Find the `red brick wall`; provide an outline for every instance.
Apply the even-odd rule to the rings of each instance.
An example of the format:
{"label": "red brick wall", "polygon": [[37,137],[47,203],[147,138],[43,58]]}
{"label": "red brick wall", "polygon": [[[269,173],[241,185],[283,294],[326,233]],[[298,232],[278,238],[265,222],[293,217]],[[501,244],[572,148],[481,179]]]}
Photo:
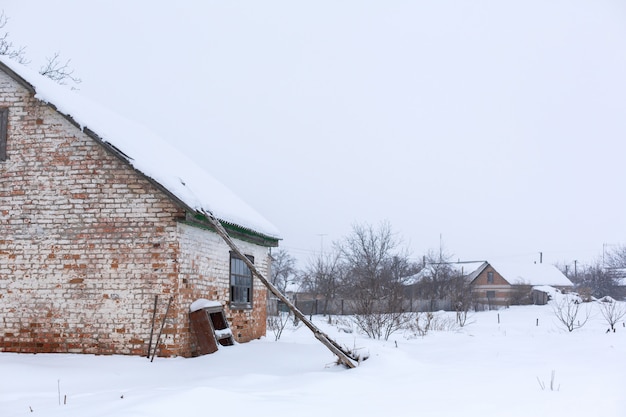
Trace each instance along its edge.
{"label": "red brick wall", "polygon": [[[489,265],[475,279],[474,282],[475,285],[480,285],[484,286],[485,285],[506,286],[510,285],[494,268]],[[488,283],[488,275],[489,271],[493,273],[493,283]]]}
{"label": "red brick wall", "polygon": [[[160,296],[155,334],[159,328],[169,296],[174,297],[161,345],[163,355],[189,355],[188,307],[192,299],[217,297],[227,300],[228,274],[223,265],[228,262],[229,253],[216,234],[202,230],[202,236],[215,248],[205,252],[186,249],[185,256],[181,255],[182,237],[189,226],[181,226],[176,220],[184,216],[184,211],[144,178],[79,130],[50,107],[32,98],[29,92],[0,71],[0,107],[9,107],[9,125],[6,160],[0,164],[0,350],[19,352],[66,352],[108,354],[143,354],[147,351],[155,294]],[[255,304],[261,308],[246,312],[227,312],[238,340],[244,342],[265,333],[265,292],[255,291]],[[198,258],[210,265],[202,268],[211,272],[201,276],[190,274]],[[245,249],[266,263],[266,249],[251,245]]]}
{"label": "red brick wall", "polygon": [[[501,305],[506,305],[510,304],[512,291],[511,285],[489,264],[474,280],[472,283],[472,291],[474,299],[479,303]],[[494,291],[495,295],[492,299],[487,299],[487,291]],[[493,283],[488,283],[488,276],[489,272],[493,272]]]}

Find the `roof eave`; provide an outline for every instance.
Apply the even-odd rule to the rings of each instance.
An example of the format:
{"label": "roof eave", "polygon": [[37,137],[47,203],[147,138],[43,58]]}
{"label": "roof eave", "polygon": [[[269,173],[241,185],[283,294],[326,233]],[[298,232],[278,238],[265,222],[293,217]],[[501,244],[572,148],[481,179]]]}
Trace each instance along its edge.
{"label": "roof eave", "polygon": [[36,90],[32,84],[31,84],[8,66],[1,61],[0,62],[0,69],[25,88],[33,95],[36,93]]}
{"label": "roof eave", "polygon": [[[266,247],[278,247],[281,239],[277,237],[268,235],[236,224],[222,219],[218,219],[222,225],[227,231],[230,236],[237,239],[257,244],[258,245]],[[205,228],[214,231],[214,227],[207,218],[205,214],[197,210],[188,210],[192,217],[187,219],[187,223]]]}
{"label": "roof eave", "polygon": [[[103,139],[95,132],[84,127],[83,132],[103,147],[108,152],[126,164],[143,177],[163,193],[178,206],[193,216],[196,221],[200,221],[203,227],[214,231],[213,227],[203,213],[192,207],[187,204],[168,189],[157,181],[134,167],[131,162],[131,158],[125,154],[116,147]],[[219,219],[222,224],[228,231],[231,236],[236,238],[267,247],[277,247],[280,239],[276,237],[267,235],[222,219]],[[74,123],[70,116],[64,116]],[[193,224],[197,222],[187,222]]]}
{"label": "roof eave", "polygon": [[[188,212],[202,215],[201,213],[184,202],[160,183],[136,168],[132,165],[130,157],[102,138],[94,131],[85,126],[83,127],[71,116],[63,113],[51,102],[38,100],[48,106],[100,145],[108,152],[129,166],[171,199],[174,203]],[[257,243],[269,247],[277,247],[280,238],[267,235],[220,219],[226,229],[233,233],[235,237]],[[34,96],[37,92],[34,86],[4,63],[0,60],[0,69],[26,89]]]}

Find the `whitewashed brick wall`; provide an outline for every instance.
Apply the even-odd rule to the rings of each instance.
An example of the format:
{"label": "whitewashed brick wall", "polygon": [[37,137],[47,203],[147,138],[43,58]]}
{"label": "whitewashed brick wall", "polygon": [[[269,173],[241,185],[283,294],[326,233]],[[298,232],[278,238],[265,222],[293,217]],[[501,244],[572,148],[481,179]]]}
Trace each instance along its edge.
{"label": "whitewashed brick wall", "polygon": [[[253,310],[231,310],[229,305],[230,291],[229,271],[230,261],[230,249],[224,241],[214,232],[180,223],[178,228],[181,253],[181,300],[189,305],[198,298],[204,298],[221,302],[225,309],[226,314],[236,340],[242,342],[248,341],[265,335],[266,315],[266,289],[256,278],[253,283]],[[260,272],[267,276],[269,258],[267,249],[251,243],[239,240],[234,240],[238,247],[247,255],[252,255]]]}
{"label": "whitewashed brick wall", "polygon": [[[147,351],[155,294],[160,296],[157,321],[160,326],[168,297],[174,298],[160,351],[162,355],[190,355],[188,310],[190,302],[200,297],[228,300],[228,249],[215,233],[179,223],[186,213],[157,188],[78,129],[50,107],[32,98],[29,92],[0,70],[0,107],[9,107],[8,160],[0,163],[0,350],[23,352],[66,352],[108,354],[143,354]],[[259,337],[265,332],[265,291],[255,291],[255,311],[226,311],[239,342]],[[262,268],[267,268],[267,249],[239,241],[246,253],[251,253]]]}

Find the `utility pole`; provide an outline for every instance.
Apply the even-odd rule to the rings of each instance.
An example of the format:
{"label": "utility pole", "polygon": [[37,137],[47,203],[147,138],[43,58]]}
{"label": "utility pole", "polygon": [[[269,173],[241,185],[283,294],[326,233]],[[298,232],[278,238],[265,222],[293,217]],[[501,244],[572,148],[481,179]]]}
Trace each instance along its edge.
{"label": "utility pole", "polygon": [[577,260],[574,260],[574,277],[577,278]]}
{"label": "utility pole", "polygon": [[602,258],[602,267],[605,268],[606,268],[605,257],[606,252],[606,248],[610,246],[617,246],[617,244],[615,244],[603,243]]}
{"label": "utility pole", "polygon": [[541,252],[539,252],[540,257],[539,258],[540,265],[542,263],[543,253]]}
{"label": "utility pole", "polygon": [[442,256],[442,235],[440,232],[439,253],[439,262],[441,263],[443,261]]}
{"label": "utility pole", "polygon": [[327,234],[318,234],[316,235],[320,236],[321,243],[320,244],[321,251],[320,253],[323,257],[324,251],[324,236],[327,236]]}

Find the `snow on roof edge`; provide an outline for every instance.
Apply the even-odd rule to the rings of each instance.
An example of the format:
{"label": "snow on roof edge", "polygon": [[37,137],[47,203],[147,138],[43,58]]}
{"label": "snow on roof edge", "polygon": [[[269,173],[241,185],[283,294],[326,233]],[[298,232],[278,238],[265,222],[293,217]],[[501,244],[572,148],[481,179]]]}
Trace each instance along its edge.
{"label": "snow on roof edge", "polygon": [[48,79],[5,56],[0,56],[0,62],[22,80],[16,80],[26,87],[32,86],[36,98],[52,106],[58,112],[69,118],[85,133],[93,132],[104,144],[110,146],[124,155],[127,162],[143,175],[159,184],[186,205],[200,213],[204,211],[211,212],[222,221],[229,223],[273,239],[280,239],[278,229],[220,182],[201,168],[188,157],[142,125],[130,121],[78,94]]}
{"label": "snow on roof edge", "polygon": [[534,286],[554,286],[573,287],[573,283],[560,271],[553,265],[542,263],[537,264],[533,263],[499,262],[490,262],[490,265],[505,279],[512,285],[518,285],[522,284]]}

